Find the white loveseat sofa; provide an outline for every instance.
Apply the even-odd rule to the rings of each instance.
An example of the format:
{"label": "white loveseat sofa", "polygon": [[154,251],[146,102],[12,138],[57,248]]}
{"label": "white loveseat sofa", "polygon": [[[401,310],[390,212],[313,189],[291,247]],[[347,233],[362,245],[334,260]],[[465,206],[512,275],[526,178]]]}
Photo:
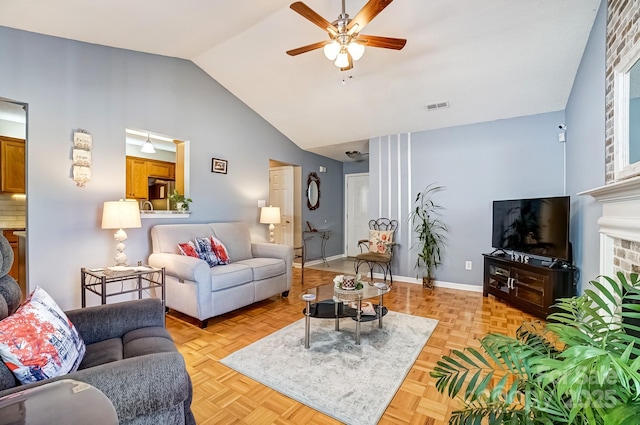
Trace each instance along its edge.
{"label": "white loveseat sofa", "polygon": [[[152,253],[149,258],[149,265],[156,267],[165,267],[166,275],[166,305],[170,308],[198,319],[202,328],[206,327],[208,319],[276,295],[288,296],[292,281],[292,271],[293,251],[292,247],[267,243],[252,243],[249,229],[245,223],[233,222],[229,223],[181,224],[156,225],[151,229]],[[211,267],[204,260],[179,254],[178,244],[193,240],[197,237],[208,237],[213,235],[226,246],[229,256],[230,264]]]}

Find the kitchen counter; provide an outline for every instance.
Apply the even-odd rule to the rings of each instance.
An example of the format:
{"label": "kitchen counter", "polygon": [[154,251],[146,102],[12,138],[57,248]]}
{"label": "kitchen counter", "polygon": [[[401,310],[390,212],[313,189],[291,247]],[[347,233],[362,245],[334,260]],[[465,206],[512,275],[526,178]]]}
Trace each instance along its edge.
{"label": "kitchen counter", "polygon": [[140,210],[140,215],[142,219],[149,218],[188,218],[190,214],[190,211],[182,212],[184,211],[168,210]]}

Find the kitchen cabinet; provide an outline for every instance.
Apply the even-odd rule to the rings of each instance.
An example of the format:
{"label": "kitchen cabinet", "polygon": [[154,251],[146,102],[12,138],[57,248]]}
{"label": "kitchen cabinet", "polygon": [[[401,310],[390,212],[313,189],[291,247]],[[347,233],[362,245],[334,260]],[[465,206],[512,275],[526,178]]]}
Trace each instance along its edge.
{"label": "kitchen cabinet", "polygon": [[547,266],[543,266],[540,260],[531,259],[529,263],[513,261],[505,257],[498,257],[484,254],[484,280],[483,293],[485,297],[491,294],[519,308],[524,311],[544,319],[553,311],[552,306],[558,298],[573,297],[576,293],[576,288],[573,281],[573,268],[551,268]]}
{"label": "kitchen cabinet", "polygon": [[127,198],[143,199],[147,199],[148,195],[148,172],[147,161],[143,159],[134,157],[126,157],[126,188]]}
{"label": "kitchen cabinet", "polygon": [[0,191],[4,193],[25,194],[25,165],[26,161],[25,154],[25,140],[4,136],[0,136],[0,165],[1,169],[0,182]]}
{"label": "kitchen cabinet", "polygon": [[147,160],[148,172],[149,177],[173,179],[175,178],[175,164],[170,162],[151,160]]}
{"label": "kitchen cabinet", "polygon": [[127,156],[126,159],[126,188],[127,198],[144,199],[149,199],[149,182],[148,181],[149,177],[156,178],[175,179],[175,165],[174,163]]}

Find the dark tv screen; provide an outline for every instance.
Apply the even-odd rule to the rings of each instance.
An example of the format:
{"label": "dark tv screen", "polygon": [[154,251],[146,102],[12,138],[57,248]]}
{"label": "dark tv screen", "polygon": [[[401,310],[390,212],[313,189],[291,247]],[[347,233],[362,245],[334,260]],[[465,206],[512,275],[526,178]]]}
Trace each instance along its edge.
{"label": "dark tv screen", "polygon": [[569,257],[569,216],[570,200],[569,196],[540,198],[493,201],[493,219],[492,244],[493,248],[513,251],[568,261]]}

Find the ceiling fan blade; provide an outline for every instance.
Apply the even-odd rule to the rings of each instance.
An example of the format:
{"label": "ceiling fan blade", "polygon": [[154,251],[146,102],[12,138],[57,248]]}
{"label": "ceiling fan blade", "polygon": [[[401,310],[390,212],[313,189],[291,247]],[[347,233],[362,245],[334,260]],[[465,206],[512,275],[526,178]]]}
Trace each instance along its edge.
{"label": "ceiling fan blade", "polygon": [[336,27],[324,18],[318,14],[302,2],[298,1],[291,4],[290,8],[302,16],[318,26],[324,30],[329,32],[335,35],[338,31]]}
{"label": "ceiling fan blade", "polygon": [[368,2],[349,23],[347,27],[347,31],[349,34],[354,33],[358,33],[385,8],[394,0],[369,0]]}
{"label": "ceiling fan blade", "polygon": [[374,47],[391,49],[400,50],[405,46],[407,40],[405,39],[365,35],[360,34],[357,38],[357,42],[361,43],[367,47]]}
{"label": "ceiling fan blade", "polygon": [[325,45],[329,43],[331,41],[321,41],[323,42],[319,42],[307,45],[294,49],[287,51],[286,53],[291,56],[295,56],[304,53],[321,48]]}

